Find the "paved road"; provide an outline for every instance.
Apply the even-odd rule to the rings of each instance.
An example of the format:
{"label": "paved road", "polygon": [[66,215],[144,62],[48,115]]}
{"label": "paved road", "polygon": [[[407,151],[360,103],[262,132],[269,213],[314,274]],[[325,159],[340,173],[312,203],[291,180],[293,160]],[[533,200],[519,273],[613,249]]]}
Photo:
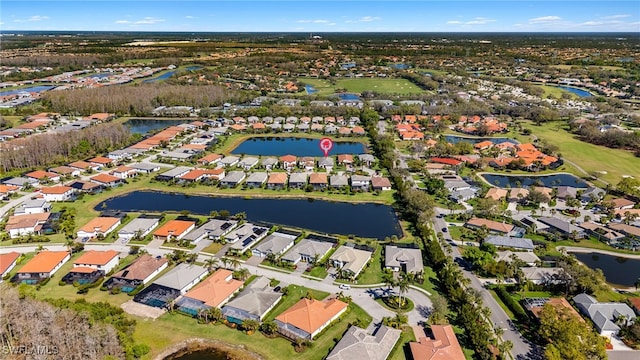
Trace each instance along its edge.
{"label": "paved road", "polygon": [[[462,269],[463,276],[470,280],[470,286],[480,294],[484,305],[491,310],[490,318],[495,327],[504,329],[502,339],[513,342],[512,354],[515,359],[533,359],[542,358],[541,353],[542,349],[538,346],[534,345],[522,337],[520,333],[514,328],[510,326],[511,323],[508,316],[489,292],[472,272]],[[445,240],[452,244],[452,251],[450,255],[456,261],[463,260],[457,246],[454,242],[449,233],[443,233]],[[440,212],[436,209],[436,217],[433,218],[435,229],[441,229],[446,226],[444,219],[437,217]]]}

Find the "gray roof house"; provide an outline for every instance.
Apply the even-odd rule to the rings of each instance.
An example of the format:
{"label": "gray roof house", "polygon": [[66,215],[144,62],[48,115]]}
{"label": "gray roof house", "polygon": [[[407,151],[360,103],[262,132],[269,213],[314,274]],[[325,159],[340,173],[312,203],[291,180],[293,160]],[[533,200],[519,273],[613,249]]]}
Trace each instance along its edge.
{"label": "gray roof house", "polygon": [[291,173],[289,176],[289,187],[292,188],[299,188],[303,187],[307,185],[307,178],[309,176],[305,173]]}
{"label": "gray roof house", "polygon": [[369,176],[356,175],[352,175],[350,179],[351,181],[351,186],[353,190],[358,189],[363,190],[365,191],[369,189],[371,182],[371,177]]}
{"label": "gray roof house", "polygon": [[369,166],[375,162],[375,158],[373,155],[369,154],[359,154],[358,157],[361,162]]}
{"label": "gray roof house", "polygon": [[219,164],[224,167],[230,167],[235,165],[239,163],[240,157],[230,155],[220,159]]}
{"label": "gray roof house", "polygon": [[34,185],[38,183],[39,182],[35,179],[23,177],[14,177],[3,181],[3,184],[8,185],[19,186],[17,187],[21,188],[28,184],[30,185]]}
{"label": "gray roof house", "polygon": [[621,328],[615,323],[616,319],[621,316],[625,317],[627,321],[633,321],[636,317],[634,312],[626,303],[607,302],[609,303],[601,303],[591,296],[585,293],[574,296],[573,300],[576,306],[581,312],[592,320],[600,334],[604,336],[610,336],[616,334]]}
{"label": "gray roof house", "polygon": [[351,326],[342,338],[326,358],[326,360],[348,360],[357,359],[380,360],[386,360],[395,346],[400,337],[401,331],[381,325],[371,333],[366,330],[356,326]]}
{"label": "gray roof house", "polygon": [[240,254],[245,252],[262,239],[267,236],[269,229],[265,227],[259,226],[249,223],[244,223],[244,224],[232,231],[226,236],[227,242],[233,243],[232,244],[228,251],[235,253]]}
{"label": "gray roof house", "polygon": [[568,197],[576,198],[577,193],[577,189],[573,187],[565,186],[558,186],[557,189],[557,198],[561,199],[565,199]]}
{"label": "gray roof house", "polygon": [[217,240],[224,236],[230,232],[234,229],[238,222],[239,221],[234,220],[230,220],[212,219],[206,223],[199,227],[193,230],[184,236],[183,239],[196,243],[203,239],[208,238],[208,239]]}
{"label": "gray roof house", "polygon": [[406,273],[416,273],[424,271],[424,268],[421,249],[417,248],[403,248],[391,245],[387,245],[385,248],[385,267],[390,269],[393,271],[402,271]]}
{"label": "gray roof house", "polygon": [[514,257],[530,266],[536,266],[534,265],[542,260],[534,253],[527,251],[522,252],[522,251],[515,252],[508,250],[506,251],[498,251],[496,254],[496,261],[498,262],[503,261],[507,263],[512,263]]}
{"label": "gray roof house", "polygon": [[467,188],[469,189],[465,189],[455,190],[450,193],[449,198],[453,201],[458,202],[462,202],[467,201],[475,197],[476,197],[476,191],[471,188]]}
{"label": "gray roof house", "polygon": [[265,168],[266,170],[270,170],[278,164],[278,159],[274,157],[266,157],[261,160],[261,166]]}
{"label": "gray roof house", "polygon": [[294,244],[296,237],[295,235],[286,234],[277,232],[268,235],[268,236],[255,247],[253,248],[252,252],[254,256],[265,257],[270,254],[274,254],[277,258],[291,248]]}
{"label": "gray roof house", "polygon": [[296,264],[301,261],[309,262],[313,261],[317,254],[319,260],[321,259],[330,251],[334,244],[329,242],[320,241],[304,238],[283,256],[282,255],[282,260]]}
{"label": "gray roof house", "polygon": [[245,182],[246,183],[248,187],[257,187],[255,188],[261,187],[264,185],[268,178],[268,174],[265,172],[254,172],[256,173],[251,173],[247,178]]}
{"label": "gray roof house", "polygon": [[331,157],[326,156],[328,157],[323,157],[318,160],[318,167],[325,168],[334,166],[334,159]]}
{"label": "gray roof house", "polygon": [[329,259],[333,267],[341,269],[350,273],[352,278],[356,278],[371,258],[373,252],[357,249],[349,244],[340,247],[331,255]]}
{"label": "gray roof house", "polygon": [[152,283],[155,284],[177,290],[184,294],[201,280],[208,275],[208,270],[201,266],[184,263],[181,263]]}
{"label": "gray roof house", "polygon": [[530,267],[522,267],[521,269],[526,279],[537,285],[542,284],[553,284],[558,282],[558,276],[563,272],[562,268],[552,268]]}
{"label": "gray roof house", "polygon": [[158,178],[162,180],[170,180],[181,177],[187,173],[192,170],[192,167],[179,166],[172,169],[162,173],[158,175]]}
{"label": "gray roof house", "polygon": [[520,249],[528,251],[534,251],[534,245],[531,239],[514,237],[493,235],[487,237],[484,241],[485,243],[493,245],[497,247],[504,247],[509,248]]}
{"label": "gray roof house", "polygon": [[606,191],[600,188],[596,187],[591,187],[584,191],[580,197],[580,200],[585,202],[589,202],[593,200],[598,201],[603,199],[606,193]]}
{"label": "gray roof house", "polygon": [[134,219],[118,231],[118,237],[122,243],[126,243],[136,236],[136,233],[139,233],[141,239],[143,238],[151,232],[159,223],[159,218],[139,218]]}
{"label": "gray roof house", "polygon": [[329,180],[330,186],[334,188],[338,188],[345,187],[349,185],[347,176],[342,175],[332,175]]}
{"label": "gray roof house", "polygon": [[260,277],[256,279],[234,298],[221,309],[224,316],[228,321],[237,323],[249,319],[261,321],[267,313],[277,305],[281,299],[283,294],[275,291],[270,285],[270,280],[265,277]]}
{"label": "gray roof house", "polygon": [[231,171],[220,181],[220,185],[225,186],[235,187],[245,179],[246,175],[243,171]]}
{"label": "gray roof house", "polygon": [[52,208],[51,204],[43,199],[30,199],[25,201],[18,206],[14,210],[14,215],[32,214],[50,212]]}
{"label": "gray roof house", "polygon": [[243,158],[238,162],[237,166],[240,167],[244,168],[245,170],[249,170],[258,164],[259,160],[257,157],[252,157],[248,156]]}
{"label": "gray roof house", "polygon": [[582,228],[565,221],[558,218],[552,217],[540,217],[536,220],[550,227],[545,231],[557,233],[562,236],[569,237],[575,234],[577,239],[585,238],[585,232]]}
{"label": "gray roof house", "polygon": [[159,165],[150,163],[134,163],[127,166],[129,166],[130,167],[141,173],[149,173],[159,171],[161,167]]}

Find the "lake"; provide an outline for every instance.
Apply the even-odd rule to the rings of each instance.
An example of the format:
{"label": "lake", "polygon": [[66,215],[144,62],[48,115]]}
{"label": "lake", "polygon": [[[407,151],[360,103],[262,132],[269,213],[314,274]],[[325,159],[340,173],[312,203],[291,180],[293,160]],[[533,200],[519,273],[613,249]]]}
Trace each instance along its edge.
{"label": "lake", "polygon": [[360,100],[360,98],[359,96],[355,94],[345,93],[341,93],[336,95],[342,100]]}
{"label": "lake", "polygon": [[541,184],[546,187],[569,186],[577,188],[587,188],[588,186],[584,181],[570,174],[558,173],[559,174],[543,175],[538,176],[532,175],[510,175],[488,174],[479,175],[492,185],[504,188],[509,187],[523,187],[533,185]]}
{"label": "lake", "polygon": [[577,88],[566,86],[557,86],[560,88],[567,91],[572,93],[580,97],[591,97],[594,96],[590,93],[588,91]]}
{"label": "lake", "polygon": [[[178,70],[174,70],[163,73],[164,74],[149,79],[143,80],[143,83],[151,83],[153,82],[165,80],[174,75]],[[189,71],[198,70],[202,68],[201,66],[190,66],[185,68],[185,70]]]}
{"label": "lake", "polygon": [[[266,156],[275,156],[292,155],[300,157],[305,156],[312,156],[314,157],[323,156],[323,152],[319,147],[319,143],[320,139],[313,139],[294,137],[254,137],[246,140],[232,150],[231,154],[259,155]],[[330,155],[347,154],[362,154],[366,152],[363,144],[358,142],[334,142]]]}
{"label": "lake", "polygon": [[473,144],[479,143],[483,141],[490,141],[496,144],[500,144],[506,142],[510,142],[514,144],[520,144],[517,140],[509,138],[499,137],[494,138],[492,137],[467,137],[452,135],[445,135],[445,141],[449,143],[455,144],[463,141]]}
{"label": "lake", "polygon": [[50,90],[54,88],[55,88],[55,86],[47,85],[38,85],[40,86],[35,86],[18,89],[4,91],[0,91],[0,96],[6,96],[18,94],[18,93],[29,92],[37,93]]}
{"label": "lake", "polygon": [[145,119],[140,119],[134,118],[126,121],[124,125],[128,127],[132,133],[139,134],[145,134],[172,126],[182,124],[188,122],[188,120],[167,120]]}
{"label": "lake", "polygon": [[310,95],[318,92],[317,88],[316,90],[312,85],[306,85],[305,87],[306,93]]}
{"label": "lake", "polygon": [[593,252],[588,253],[571,253],[580,261],[590,268],[594,269],[598,268],[602,270],[608,283],[619,285],[626,287],[634,287],[634,283],[640,276],[640,259],[633,259]]}
{"label": "lake", "polygon": [[246,199],[242,197],[219,197],[148,191],[136,191],[121,196],[109,199],[95,207],[96,211],[113,210],[129,212],[162,212],[166,211],[179,212],[187,209],[191,214],[208,215],[212,211],[228,210],[232,214],[245,212],[249,221],[261,222],[307,229],[322,233],[352,235],[361,237],[382,239],[394,235],[400,237],[402,233],[395,212],[391,206],[371,203],[353,203],[308,199],[287,199],[265,198]]}

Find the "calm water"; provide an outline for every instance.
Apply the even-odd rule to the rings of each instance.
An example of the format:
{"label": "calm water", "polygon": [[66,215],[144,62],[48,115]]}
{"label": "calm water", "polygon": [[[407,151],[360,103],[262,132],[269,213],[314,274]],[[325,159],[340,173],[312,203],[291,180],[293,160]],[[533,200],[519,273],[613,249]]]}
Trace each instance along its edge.
{"label": "calm water", "polygon": [[489,174],[482,174],[481,176],[491,184],[500,187],[515,187],[535,185],[541,184],[546,187],[565,186],[569,186],[577,188],[587,188],[588,186],[584,181],[570,174],[558,174],[535,176],[524,176]]}
{"label": "calm water", "polygon": [[4,91],[0,91],[0,96],[4,96],[13,95],[24,92],[32,92],[36,93],[46,91],[55,88],[55,86],[43,85],[38,85],[40,86],[36,86],[18,89]]}
{"label": "calm water", "polygon": [[361,237],[382,239],[394,235],[401,236],[401,232],[397,218],[391,206],[368,203],[353,204],[344,202],[333,202],[321,200],[301,199],[276,199],[272,198],[254,199],[247,199],[240,197],[224,197],[194,196],[148,191],[136,191],[122,196],[113,198],[99,204],[95,209],[99,211],[110,210],[116,210],[128,212],[156,212],[189,210],[192,214],[207,215],[213,210],[227,210],[232,214],[245,212],[249,221],[264,222],[302,228],[324,233],[335,234],[352,234]]}
{"label": "calm water", "polygon": [[593,95],[587,91],[580,89],[572,87],[566,86],[557,86],[562,89],[570,92],[580,97],[590,97]]}
{"label": "calm water", "polygon": [[[143,83],[149,83],[158,81],[165,80],[174,75],[178,70],[173,70],[165,73],[161,75],[143,81]],[[189,71],[201,69],[203,67],[199,66],[190,66],[185,68],[185,70]]]}
{"label": "calm water", "polygon": [[227,354],[223,352],[219,351],[215,349],[204,349],[202,350],[198,350],[179,356],[170,356],[164,359],[167,360],[227,360]]}
{"label": "calm water", "polygon": [[167,120],[145,119],[134,119],[136,118],[128,120],[123,124],[128,127],[132,133],[141,134],[146,134],[152,132],[156,130],[163,129],[168,127],[185,123],[188,120]]}
{"label": "calm water", "polygon": [[313,94],[318,92],[317,88],[316,90],[312,85],[307,85],[306,84],[305,89],[308,95],[309,94]]}
{"label": "calm water", "polygon": [[509,138],[497,137],[498,138],[486,137],[465,137],[453,135],[446,135],[445,140],[446,142],[454,144],[458,143],[462,141],[467,142],[474,144],[482,142],[487,140],[492,142],[495,144],[500,144],[506,142],[510,142],[514,144],[520,144],[517,140]]}
{"label": "calm water", "polygon": [[[258,155],[267,156],[281,156],[285,155],[304,156],[312,156],[316,157],[323,156],[323,152],[319,147],[319,139],[313,139],[290,137],[255,137],[244,141],[230,153],[234,154]],[[334,142],[330,155],[347,154],[361,154],[365,153],[365,148],[362,143],[354,142]]]}
{"label": "calm water", "polygon": [[359,96],[355,94],[343,93],[341,93],[337,96],[342,100],[360,100]]}
{"label": "calm water", "polygon": [[633,287],[635,282],[640,276],[640,260],[614,256],[598,253],[571,253],[576,256],[576,258],[587,266],[593,269],[598,268],[602,270],[605,276],[606,280],[610,283],[627,287]]}

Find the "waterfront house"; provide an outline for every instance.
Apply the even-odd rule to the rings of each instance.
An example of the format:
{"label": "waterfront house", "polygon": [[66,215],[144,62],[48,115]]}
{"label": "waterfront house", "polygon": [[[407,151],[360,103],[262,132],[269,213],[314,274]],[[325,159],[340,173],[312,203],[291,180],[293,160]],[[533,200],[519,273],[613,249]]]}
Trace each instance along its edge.
{"label": "waterfront house", "polygon": [[332,188],[336,188],[337,189],[346,187],[349,185],[347,176],[341,175],[332,175],[330,178],[329,183]]}
{"label": "waterfront house", "polygon": [[199,227],[191,231],[183,237],[186,240],[188,240],[195,244],[196,243],[204,239],[215,240],[219,240],[233,230],[238,223],[238,221],[234,220],[212,219],[206,223]]}
{"label": "waterfront house", "polygon": [[320,241],[306,238],[300,241],[282,256],[282,260],[286,261],[293,264],[296,264],[301,261],[309,263],[314,261],[314,259],[320,260],[334,247],[334,243],[324,241]]}
{"label": "waterfront house", "polygon": [[544,231],[557,234],[562,237],[566,238],[570,238],[581,239],[585,237],[585,232],[582,228],[565,221],[558,218],[552,217],[540,217],[536,220],[548,226],[548,228]]}
{"label": "waterfront house", "polygon": [[246,174],[242,171],[230,171],[220,182],[221,187],[222,186],[231,187],[235,187],[239,185],[246,177]]}
{"label": "waterfront house", "polygon": [[170,241],[179,240],[181,239],[192,230],[196,227],[196,221],[176,220],[170,220],[155,231],[153,235],[154,240]]}
{"label": "waterfront house", "polygon": [[91,220],[77,231],[77,237],[81,239],[89,239],[94,238],[100,236],[104,237],[116,229],[121,223],[121,219],[117,217],[98,217]]}
{"label": "waterfront house", "polygon": [[236,156],[229,155],[219,160],[219,164],[223,167],[231,167],[237,165],[240,160],[240,158]]}
{"label": "waterfront house", "polygon": [[389,179],[385,177],[373,176],[371,179],[371,185],[373,190],[376,191],[387,191],[392,189],[391,183]]}
{"label": "waterfront house", "polygon": [[276,166],[278,165],[278,159],[273,157],[266,157],[261,159],[261,165],[265,170],[270,171]]}
{"label": "waterfront house", "polygon": [[282,189],[286,187],[287,179],[287,174],[285,173],[271,173],[268,178],[267,183],[267,188],[272,189]]}
{"label": "waterfront house", "polygon": [[326,156],[328,157],[323,157],[319,159],[318,163],[318,167],[326,169],[330,171],[331,169],[334,165],[334,159],[331,157],[330,157]]}
{"label": "waterfront house", "polygon": [[192,289],[185,293],[176,303],[178,310],[191,315],[196,316],[200,310],[205,310],[211,308],[220,308],[236,294],[243,286],[243,282],[238,280],[233,279],[232,272],[225,269],[219,269]]}
{"label": "waterfront house", "polygon": [[328,186],[327,175],[326,173],[311,173],[309,176],[309,183],[314,189],[315,190],[320,190],[324,189]]}
{"label": "waterfront house", "polygon": [[252,250],[252,255],[260,257],[266,257],[270,254],[273,254],[276,258],[279,257],[293,246],[297,236],[278,232],[274,232],[268,236],[256,246]]}
{"label": "waterfront house", "polygon": [[269,176],[266,172],[254,172],[256,173],[251,173],[247,178],[245,182],[248,188],[260,188],[266,183]]}
{"label": "waterfront house", "polygon": [[247,156],[243,158],[238,162],[237,166],[242,168],[247,171],[248,171],[259,163],[259,159],[256,157]]}
{"label": "waterfront house", "polygon": [[289,177],[289,188],[295,189],[299,189],[305,187],[307,184],[307,180],[308,176],[307,173],[291,173]]}
{"label": "waterfront house", "polygon": [[279,315],[274,320],[278,327],[278,332],[282,335],[290,339],[302,338],[303,339],[311,340],[347,310],[348,304],[337,299],[318,300],[304,298]]}
{"label": "waterfront house", "polygon": [[144,239],[154,228],[158,226],[160,219],[158,218],[143,217],[139,217],[134,219],[118,231],[118,237],[122,243],[127,243],[137,235],[140,240]]}
{"label": "waterfront house", "polygon": [[371,177],[367,176],[357,175],[352,175],[350,178],[351,184],[351,188],[354,190],[368,191],[371,181]]}
{"label": "waterfront house", "polygon": [[345,244],[337,249],[330,257],[329,260],[332,266],[345,272],[347,272],[350,278],[355,279],[360,273],[371,259],[372,253],[371,251],[364,250],[356,248],[351,244]]}
{"label": "waterfront house", "polygon": [[279,162],[282,164],[282,168],[288,170],[286,171],[290,171],[297,166],[297,157],[292,155],[284,155],[279,158]]}

